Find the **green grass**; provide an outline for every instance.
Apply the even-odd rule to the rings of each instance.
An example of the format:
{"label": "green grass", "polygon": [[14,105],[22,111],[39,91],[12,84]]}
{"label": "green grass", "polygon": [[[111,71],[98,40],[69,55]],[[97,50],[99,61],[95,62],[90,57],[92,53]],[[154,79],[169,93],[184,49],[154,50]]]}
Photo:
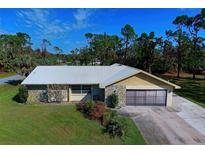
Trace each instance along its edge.
{"label": "green grass", "polygon": [[74,105],[53,105],[55,104],[41,105],[27,104],[27,105],[15,103],[12,99],[16,94],[18,87],[11,85],[0,85],[0,144],[146,144],[140,132],[136,127],[134,123],[130,118],[126,118],[128,124],[128,128],[127,135],[121,139],[117,137],[112,139],[109,135],[102,133],[102,127],[99,123],[84,118],[80,113],[76,111]]}
{"label": "green grass", "polygon": [[0,73],[0,78],[4,78],[15,75],[17,74],[14,72],[3,72],[5,73]]}
{"label": "green grass", "polygon": [[205,79],[204,81],[203,76],[197,76],[198,78],[194,80],[190,77],[183,77],[179,78],[179,79],[175,77],[163,76],[163,77],[171,82],[175,83],[180,86],[181,86],[181,89],[176,89],[174,92],[179,95],[188,99],[200,105],[205,108]]}

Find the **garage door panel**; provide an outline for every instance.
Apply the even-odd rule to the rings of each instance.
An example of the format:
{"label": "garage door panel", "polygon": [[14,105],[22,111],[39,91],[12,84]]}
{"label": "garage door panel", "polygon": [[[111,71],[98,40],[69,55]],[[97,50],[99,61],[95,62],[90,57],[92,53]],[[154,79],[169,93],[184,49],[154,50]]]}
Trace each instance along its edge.
{"label": "garage door panel", "polygon": [[157,92],[157,96],[165,96],[166,95],[166,91],[164,90],[160,90],[162,91],[155,91]]}
{"label": "garage door panel", "polygon": [[147,94],[143,91],[135,91],[137,97],[145,97],[146,95]]}
{"label": "garage door panel", "polygon": [[135,97],[136,93],[135,91],[128,91],[130,92],[126,93],[127,97]]}
{"label": "garage door panel", "polygon": [[129,105],[135,105],[135,100],[133,99],[127,99],[127,102],[129,102]]}
{"label": "garage door panel", "polygon": [[163,105],[166,100],[165,101],[166,97],[160,96],[162,97],[157,96],[159,97],[156,97],[156,104],[161,105]]}
{"label": "garage door panel", "polygon": [[152,97],[146,97],[145,105],[146,104],[148,105],[153,104],[154,106],[155,102],[155,97],[151,96]]}
{"label": "garage door panel", "polygon": [[166,105],[166,90],[127,90],[126,95],[126,104],[129,105],[136,105],[134,106],[139,105]]}
{"label": "garage door panel", "polygon": [[155,97],[156,95],[156,91],[145,91],[147,97]]}

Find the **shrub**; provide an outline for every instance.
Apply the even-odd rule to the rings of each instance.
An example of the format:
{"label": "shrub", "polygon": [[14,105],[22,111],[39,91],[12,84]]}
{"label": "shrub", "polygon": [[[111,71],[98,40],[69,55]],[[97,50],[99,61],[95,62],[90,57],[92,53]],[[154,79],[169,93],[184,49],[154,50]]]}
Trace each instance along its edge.
{"label": "shrub", "polygon": [[107,110],[106,105],[103,103],[98,103],[94,104],[94,105],[92,109],[91,108],[90,119],[95,120],[97,120],[101,122],[102,125],[103,121],[103,118],[104,114]]}
{"label": "shrub", "polygon": [[26,87],[25,86],[21,86],[20,88],[19,86],[18,93],[14,98],[14,100],[20,103],[26,103],[27,101],[28,95],[28,91]]}
{"label": "shrub", "polygon": [[111,111],[107,112],[104,116],[104,124],[105,128],[104,131],[109,134],[111,135],[109,136],[116,137],[116,136],[120,137],[124,136],[126,132],[126,124],[124,118],[119,116],[116,111]]}
{"label": "shrub", "polygon": [[118,99],[118,95],[117,94],[113,92],[108,98],[108,104],[107,102],[108,107],[113,108],[115,108],[118,104],[119,100]]}
{"label": "shrub", "polygon": [[83,116],[90,116],[91,110],[92,109],[94,105],[93,101],[90,100],[86,102],[82,102],[76,105],[76,109],[82,113],[85,115]]}
{"label": "shrub", "polygon": [[113,119],[114,119],[118,117],[118,116],[117,112],[112,110],[108,110],[108,111],[104,113],[103,118],[103,125],[106,126],[112,118]]}
{"label": "shrub", "polygon": [[76,105],[76,110],[82,113],[83,111],[84,104],[85,103],[81,102],[77,104]]}

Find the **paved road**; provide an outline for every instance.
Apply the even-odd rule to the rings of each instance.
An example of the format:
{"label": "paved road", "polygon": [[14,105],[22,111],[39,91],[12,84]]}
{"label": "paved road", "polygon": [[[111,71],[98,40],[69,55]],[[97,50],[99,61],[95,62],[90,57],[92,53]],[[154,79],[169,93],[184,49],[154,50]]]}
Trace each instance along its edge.
{"label": "paved road", "polygon": [[[139,106],[135,107],[127,106],[120,109],[119,112],[126,115],[131,116],[134,121],[137,125],[143,134],[145,138],[149,144],[205,144],[205,137],[203,134],[203,129],[205,126],[204,118],[200,114],[205,112],[205,110],[199,106],[192,103],[193,102],[187,101],[183,102],[179,96],[174,96],[173,98],[174,108],[169,108],[153,106]],[[200,110],[199,114],[197,112]]]}
{"label": "paved road", "polygon": [[13,81],[23,80],[25,77],[19,75],[16,75],[12,76],[4,78],[0,78],[0,84],[6,84]]}

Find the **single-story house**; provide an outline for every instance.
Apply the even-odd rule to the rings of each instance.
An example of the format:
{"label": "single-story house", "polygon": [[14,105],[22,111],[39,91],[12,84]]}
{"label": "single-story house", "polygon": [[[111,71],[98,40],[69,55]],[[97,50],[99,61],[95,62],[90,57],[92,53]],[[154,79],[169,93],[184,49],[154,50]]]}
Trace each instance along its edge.
{"label": "single-story house", "polygon": [[155,105],[172,106],[172,94],[174,89],[177,89],[181,87],[139,69],[119,64],[114,64],[110,66],[39,66],[34,69],[30,74],[21,84],[26,86],[28,89],[29,97],[29,101],[38,102],[75,102],[84,101],[90,99],[95,100],[108,101],[109,96],[114,92],[118,95],[119,101],[119,106],[132,105]]}

